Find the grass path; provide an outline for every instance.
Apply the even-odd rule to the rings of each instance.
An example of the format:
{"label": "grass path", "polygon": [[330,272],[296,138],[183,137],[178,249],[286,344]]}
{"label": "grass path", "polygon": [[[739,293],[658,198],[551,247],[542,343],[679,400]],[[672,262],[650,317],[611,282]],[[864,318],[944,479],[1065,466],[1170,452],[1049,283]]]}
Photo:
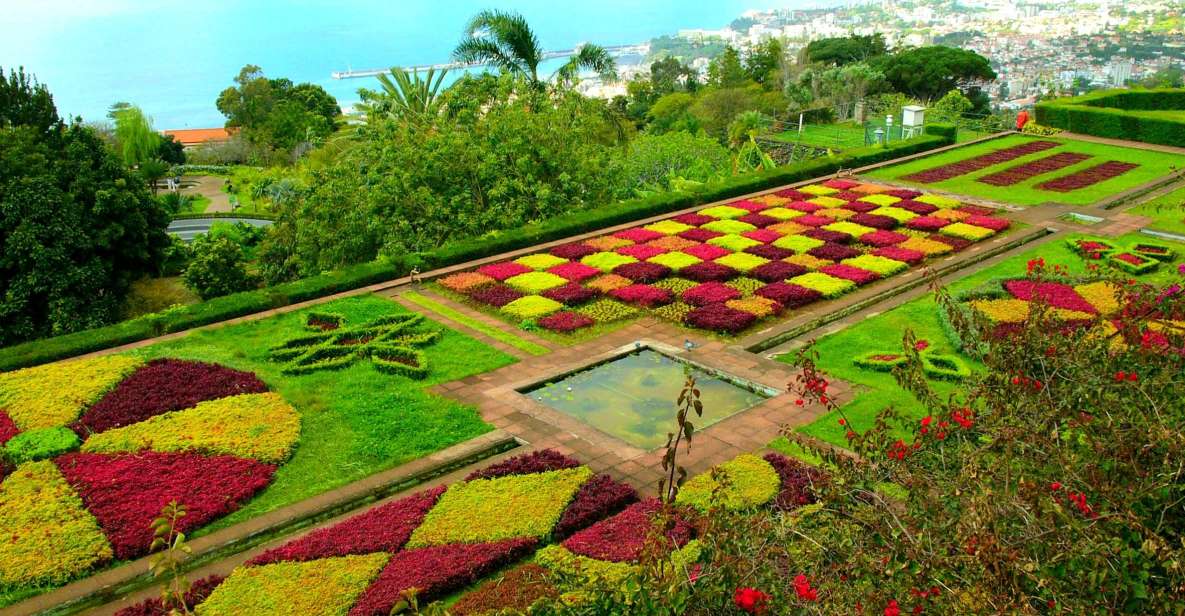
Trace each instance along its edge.
{"label": "grass path", "polygon": [[480,333],[532,355],[543,355],[549,353],[549,349],[540,345],[513,335],[501,329],[483,323],[463,313],[421,294],[411,291],[407,291],[401,294],[401,298]]}

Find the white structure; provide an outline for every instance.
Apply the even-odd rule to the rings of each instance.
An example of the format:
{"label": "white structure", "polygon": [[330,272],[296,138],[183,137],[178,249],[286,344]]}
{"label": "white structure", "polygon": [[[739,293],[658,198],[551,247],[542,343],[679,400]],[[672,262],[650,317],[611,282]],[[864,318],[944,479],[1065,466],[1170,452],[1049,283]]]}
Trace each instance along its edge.
{"label": "white structure", "polygon": [[925,107],[914,105],[909,105],[902,108],[902,137],[907,138],[922,134],[924,125],[924,117]]}

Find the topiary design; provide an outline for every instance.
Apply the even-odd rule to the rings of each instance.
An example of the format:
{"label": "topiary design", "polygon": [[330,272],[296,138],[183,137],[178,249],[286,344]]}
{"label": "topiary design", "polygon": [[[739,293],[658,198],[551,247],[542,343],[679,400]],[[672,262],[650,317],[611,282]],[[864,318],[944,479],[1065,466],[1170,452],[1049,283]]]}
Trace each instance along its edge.
{"label": "topiary design", "polygon": [[[305,374],[320,370],[345,368],[361,358],[370,358],[378,370],[417,379],[425,378],[429,372],[426,356],[418,349],[431,345],[440,339],[441,331],[424,328],[425,318],[421,314],[409,313],[385,316],[360,326],[345,328],[343,319],[338,328],[309,335],[294,337],[271,348],[268,354],[273,361],[286,362],[283,373],[293,375]],[[315,313],[310,313],[305,322],[313,321]]]}

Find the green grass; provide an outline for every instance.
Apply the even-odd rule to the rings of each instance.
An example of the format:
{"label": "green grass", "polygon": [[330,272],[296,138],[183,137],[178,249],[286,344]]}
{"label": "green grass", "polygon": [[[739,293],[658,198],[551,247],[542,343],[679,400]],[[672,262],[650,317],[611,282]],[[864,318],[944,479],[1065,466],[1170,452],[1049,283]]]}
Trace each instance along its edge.
{"label": "green grass", "polygon": [[824,148],[846,149],[864,147],[865,134],[864,129],[861,125],[853,123],[839,123],[837,124],[804,124],[801,136],[796,127],[781,133],[773,135],[773,139],[788,143],[799,143],[810,146]]}
{"label": "green grass", "polygon": [[1185,186],[1176,190],[1141,204],[1127,211],[1126,213],[1148,217],[1154,220],[1148,227],[1153,230],[1185,236]]}
{"label": "green grass", "polygon": [[[279,341],[303,333],[304,310],[263,320],[194,333],[178,341],[154,345],[137,352],[147,357],[173,357],[214,362],[254,372],[301,412],[301,436],[292,458],[279,469],[272,484],[242,509],[194,533],[200,536],[408,462],[491,430],[471,406],[424,391],[429,386],[496,369],[514,362],[514,358],[446,327],[441,341],[424,349],[432,372],[422,382],[378,372],[368,361],[359,361],[344,370],[319,372],[297,377],[280,374],[281,364],[268,360],[267,349]],[[344,314],[348,324],[359,324],[383,315],[408,312],[393,301],[370,295],[339,300],[319,306],[315,310]]]}
{"label": "green grass", "polygon": [[485,335],[533,355],[543,355],[550,352],[548,348],[510,334],[501,329],[490,326],[423,295],[410,291],[402,294],[403,298],[424,308],[479,332]]}
{"label": "green grass", "polygon": [[189,198],[186,205],[177,212],[180,214],[191,214],[204,213],[211,202],[209,198],[203,195],[197,194],[184,195]]}
{"label": "green grass", "polygon": [[[869,172],[868,177],[908,183],[902,177],[910,174],[953,163],[958,161],[1037,139],[1057,141],[1061,146],[940,182],[920,186],[1020,205],[1036,205],[1047,201],[1070,205],[1086,205],[1093,204],[1135,187],[1165,176],[1174,168],[1185,166],[1185,156],[1149,150],[1136,149],[1061,138],[1012,135],[964,147]],[[1089,159],[1075,165],[1053,172],[1041,175],[1011,186],[998,187],[976,182],[978,178],[1018,164],[1046,157],[1061,152],[1075,152],[1090,155]],[[1035,189],[1037,184],[1109,161],[1114,160],[1135,163],[1140,166],[1120,176],[1068,193],[1060,193]]]}
{"label": "green grass", "polygon": [[[841,410],[854,430],[862,432],[873,425],[878,412],[889,406],[896,407],[906,418],[919,419],[928,413],[908,392],[899,387],[891,373],[873,371],[854,366],[852,358],[866,351],[901,351],[904,331],[911,328],[916,337],[928,341],[931,349],[941,353],[956,352],[954,344],[947,338],[938,315],[939,308],[932,293],[872,317],[866,318],[855,324],[818,340],[815,347],[819,354],[818,366],[823,371],[856,386],[851,399],[844,401]],[[1087,274],[1087,262],[1072,251],[1064,241],[1055,240],[1013,256],[995,265],[963,278],[947,287],[952,293],[975,287],[993,278],[1025,275],[1027,261],[1039,257],[1044,258],[1048,267],[1063,265],[1073,274]],[[801,432],[839,446],[846,446],[845,427],[838,425],[838,413],[828,413],[809,425],[799,428]],[[1185,250],[1185,244],[1178,244],[1178,260],[1160,266],[1156,271],[1137,277],[1140,281],[1152,284],[1166,284],[1180,280],[1176,266]],[[941,397],[958,390],[959,384],[931,379],[931,384]],[[1137,232],[1111,239],[1122,246],[1149,238]],[[964,356],[973,370],[981,370],[983,364]],[[899,425],[895,431],[899,437],[909,436],[910,431]],[[792,353],[777,357],[780,361],[789,362],[794,358]]]}

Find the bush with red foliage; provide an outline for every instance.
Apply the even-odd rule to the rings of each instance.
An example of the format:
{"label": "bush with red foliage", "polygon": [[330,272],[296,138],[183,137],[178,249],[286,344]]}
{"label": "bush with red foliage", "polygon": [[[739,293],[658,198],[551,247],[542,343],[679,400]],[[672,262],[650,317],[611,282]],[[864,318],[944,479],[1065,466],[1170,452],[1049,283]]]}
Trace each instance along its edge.
{"label": "bush with red foliage", "polygon": [[803,212],[807,214],[810,214],[824,208],[817,204],[804,200],[800,201],[796,201],[785,205],[783,207]]}
{"label": "bush with red foliage", "polygon": [[1027,301],[1039,301],[1047,304],[1052,307],[1060,308],[1093,314],[1097,313],[1097,309],[1079,294],[1071,285],[1055,282],[1040,282],[1028,279],[1014,279],[1003,282],[1003,287],[1015,298]]}
{"label": "bush with red foliage", "polygon": [[777,240],[784,235],[769,229],[754,229],[756,230],[747,231],[741,234],[741,236],[753,240],[764,243],[769,243]]}
{"label": "bush with red foliage", "polygon": [[630,304],[646,307],[655,307],[669,303],[673,299],[670,291],[662,288],[644,284],[634,284],[609,291],[609,295],[617,299]]}
{"label": "bush with red foliage", "polygon": [[742,200],[730,203],[728,205],[736,208],[743,209],[752,213],[756,213],[769,208],[770,206],[758,202],[746,200]]}
{"label": "bush with red foliage", "polygon": [[850,234],[818,228],[805,230],[802,234],[804,236],[830,243],[843,244],[853,243],[854,239]]}
{"label": "bush with red foliage", "polygon": [[846,190],[858,186],[860,182],[835,178],[823,182],[823,185],[832,188],[839,190]]}
{"label": "bush with red foliage", "polygon": [[834,243],[827,243],[807,251],[809,254],[817,258],[835,261],[839,261],[844,259],[853,258],[862,254],[859,250],[845,245]]}
{"label": "bush with red foliage", "polygon": [[974,216],[989,216],[998,212],[994,209],[989,207],[967,204],[963,204],[954,211],[965,213]]}
{"label": "bush with red foliage", "polygon": [[874,272],[851,266],[839,263],[822,266],[818,271],[835,277],[849,280],[859,285],[864,285],[878,280],[880,276]]}
{"label": "bush with red foliage", "polygon": [[778,260],[763,264],[749,271],[749,276],[768,283],[783,281],[790,278],[806,273],[808,271],[806,267],[796,264]]}
{"label": "bush with red foliage", "polygon": [[959,251],[971,246],[974,242],[971,240],[945,235],[938,232],[927,237],[927,239],[944,243],[952,247],[955,251]]}
{"label": "bush with red foliage", "polygon": [[21,432],[15,423],[7,413],[0,409],[0,445],[2,445]]}
{"label": "bush with red foliage", "polygon": [[614,268],[613,273],[636,282],[643,283],[654,282],[665,277],[671,272],[670,268],[656,263],[652,263],[644,261],[638,261],[631,263],[627,263]]}
{"label": "bush with red foliage", "polygon": [[470,298],[476,301],[500,308],[522,297],[522,293],[504,284],[493,284],[483,286],[470,294]]}
{"label": "bush with red foliage", "polygon": [[695,327],[726,333],[736,333],[743,330],[753,324],[756,320],[756,316],[752,313],[727,307],[723,304],[711,304],[693,310],[686,315],[685,322]]}
{"label": "bush with red foliage", "polygon": [[260,565],[285,561],[307,561],[332,557],[367,554],[377,552],[395,552],[401,549],[445,490],[446,486],[439,486],[387,503],[328,527],[317,530],[277,548],[266,551],[248,561],[247,565]]}
{"label": "bush with red foliage", "polygon": [[[177,606],[171,603],[168,607],[159,597],[153,597],[142,602],[122,609],[116,612],[114,616],[169,616],[178,613]],[[196,581],[191,584],[189,590],[184,593],[183,598],[186,609],[192,612],[198,604],[202,603],[226,577],[219,575],[212,575]]]}
{"label": "bush with red foliage", "polygon": [[1011,224],[1009,220],[989,216],[973,215],[960,222],[989,229],[999,232],[1009,228]]}
{"label": "bush with red foliage", "polygon": [[904,200],[893,205],[893,206],[921,215],[926,215],[931,214],[939,210],[940,208],[928,203],[910,200]]}
{"label": "bush with red foliage", "polygon": [[687,240],[701,242],[706,242],[717,237],[725,235],[722,233],[702,228],[695,228],[679,233],[677,236]]}
{"label": "bush with red foliage", "polygon": [[698,213],[688,213],[671,218],[676,222],[695,227],[697,227],[709,223],[717,219]]}
{"label": "bush with red foliage", "polygon": [[489,543],[444,545],[404,551],[394,554],[374,581],[361,596],[349,612],[350,616],[386,616],[403,597],[402,592],[412,588],[418,589],[417,599],[425,603],[465,586],[532,552],[537,544],[536,538],[518,538]]}
{"label": "bush with red foliage", "polygon": [[670,252],[666,249],[647,244],[634,244],[619,248],[614,251],[620,254],[633,257],[640,261],[644,261],[658,255]]}
{"label": "bush with red foliage", "polygon": [[735,269],[713,262],[702,262],[684,268],[680,270],[680,276],[698,282],[721,282],[733,278],[739,274]]}
{"label": "bush with red foliage", "polygon": [[[82,436],[136,423],[166,412],[187,408],[206,400],[248,393],[259,393],[267,391],[267,386],[253,374],[210,363],[166,358],[150,361],[121,382],[84,413],[70,428]],[[0,426],[0,443],[4,440]]]}
{"label": "bush with red foliage", "polygon": [[1089,155],[1071,152],[1062,152],[1026,162],[977,178],[975,181],[995,186],[1011,186],[1035,177],[1071,166],[1090,158]]}
{"label": "bush with red foliage", "polygon": [[870,254],[904,262],[911,265],[915,265],[923,261],[926,255],[920,251],[908,249],[897,246],[887,246],[878,249]]}
{"label": "bush with red foliage", "polygon": [[897,197],[904,200],[912,199],[922,195],[922,192],[915,190],[900,188],[897,188],[885,191],[881,194]]}
{"label": "bush with red foliage", "polygon": [[583,484],[561,517],[554,530],[554,535],[558,538],[564,538],[601,520],[620,511],[627,506],[638,500],[637,491],[630,485],[616,481],[610,475],[598,475]]}
{"label": "bush with red foliage", "polygon": [[836,222],[834,218],[813,214],[806,214],[806,215],[795,218],[793,222],[800,225],[814,227],[821,227]]}
{"label": "bush with red foliage", "polygon": [[565,333],[591,326],[596,323],[593,319],[587,316],[576,312],[566,311],[562,311],[540,318],[537,322],[540,327],[553,331]]}
{"label": "bush with red foliage", "polygon": [[793,189],[782,189],[774,193],[776,196],[788,199],[803,200],[808,200],[816,196]]}
{"label": "bush with red foliage", "polygon": [[613,233],[614,237],[634,242],[639,244],[647,242],[663,237],[663,234],[643,228],[633,228]]}
{"label": "bush with red foliage", "polygon": [[854,211],[858,213],[867,213],[880,207],[879,205],[863,201],[858,201],[852,200],[843,207],[846,209]]}
{"label": "bush with red foliage", "polygon": [[704,261],[711,261],[732,253],[729,250],[721,247],[710,244],[699,244],[684,249],[680,252],[696,257]]}
{"label": "bush with red foliage", "polygon": [[566,305],[577,305],[591,300],[598,296],[599,292],[595,289],[575,283],[570,283],[565,285],[546,290],[542,294],[543,296]]}
{"label": "bush with red foliage", "polygon": [[822,295],[819,291],[794,284],[783,282],[774,282],[756,290],[755,295],[776,301],[788,309],[800,307],[820,299]]}
{"label": "bush with red foliage", "polygon": [[566,279],[573,282],[577,282],[600,275],[601,271],[598,269],[576,261],[569,261],[569,262],[557,265],[547,270],[548,272]]}
{"label": "bush with red foliage", "polygon": [[781,510],[787,511],[816,502],[816,498],[811,486],[823,481],[825,477],[822,472],[814,468],[776,453],[765,454],[764,458],[775,470],[781,479],[781,489],[774,502],[774,507]]}
{"label": "bush with red foliage", "polygon": [[736,219],[740,221],[754,226],[760,228],[766,227],[781,222],[780,220],[772,217],[756,213],[752,213],[738,218]]}
{"label": "bush with red foliage", "polygon": [[136,454],[112,455],[85,453],[72,453],[59,456],[55,461],[67,481],[80,496],[87,509],[95,516],[119,559],[135,558],[147,552],[153,539],[151,522],[170,501],[178,501],[186,506],[187,514],[179,521],[179,531],[188,532],[230,512],[269,484],[277,467],[262,462],[230,456],[206,456],[197,454],[144,452]]}
{"label": "bush with red foliage", "polygon": [[551,449],[545,449],[510,457],[500,462],[472,472],[466,477],[466,481],[545,472],[580,467],[580,462],[570,457]]}
{"label": "bush with red foliage", "polygon": [[1137,164],[1118,161],[1108,161],[1098,165],[1064,176],[1047,181],[1036,186],[1037,189],[1059,192],[1068,192],[1086,187],[1116,177],[1140,166]]}
{"label": "bush with red foliage", "polygon": [[923,231],[936,231],[952,223],[952,221],[947,219],[936,217],[923,215],[912,219],[905,223],[906,228]]}
{"label": "bush with red foliage", "polygon": [[448,609],[451,616],[485,616],[505,612],[526,614],[531,605],[543,598],[558,599],[560,592],[549,578],[549,571],[543,567],[532,563],[528,563],[512,569],[499,579],[487,581],[476,589],[464,595]]}
{"label": "bush with red foliage", "polygon": [[745,253],[751,254],[772,260],[780,260],[791,256],[796,253],[792,250],[778,247],[771,244],[761,244],[744,249]]}
{"label": "bush with red foliage", "polygon": [[905,176],[901,179],[908,181],[928,184],[947,180],[1019,158],[1031,154],[1057,147],[1059,143],[1050,141],[1032,141],[1014,146],[1004,148],[991,152],[952,163],[948,163]]}
{"label": "bush with red foliage", "polygon": [[[611,562],[637,562],[654,530],[654,517],[663,507],[659,500],[652,498],[632,505],[617,515],[596,524],[569,537],[562,545],[571,552],[591,558]],[[693,526],[681,518],[676,518],[674,526],[665,534],[671,550],[685,545],[693,536]]]}
{"label": "bush with red foliage", "polygon": [[582,242],[576,242],[553,247],[549,252],[554,256],[561,258],[573,260],[577,260],[600,251]]}
{"label": "bush with red foliage", "polygon": [[686,290],[682,295],[682,301],[693,306],[704,306],[709,304],[720,303],[741,297],[740,291],[730,286],[716,282],[706,282]]}
{"label": "bush with red foliage", "polygon": [[850,218],[849,222],[877,229],[886,230],[890,230],[897,227],[899,223],[897,220],[891,217],[867,213],[858,213]]}
{"label": "bush with red foliage", "polygon": [[485,275],[499,281],[503,281],[514,276],[534,271],[531,268],[511,261],[493,264],[484,265],[478,268],[477,272]]}
{"label": "bush with red foliage", "polygon": [[860,236],[860,242],[875,247],[883,247],[898,244],[909,239],[909,236],[891,231],[883,230],[877,230]]}

